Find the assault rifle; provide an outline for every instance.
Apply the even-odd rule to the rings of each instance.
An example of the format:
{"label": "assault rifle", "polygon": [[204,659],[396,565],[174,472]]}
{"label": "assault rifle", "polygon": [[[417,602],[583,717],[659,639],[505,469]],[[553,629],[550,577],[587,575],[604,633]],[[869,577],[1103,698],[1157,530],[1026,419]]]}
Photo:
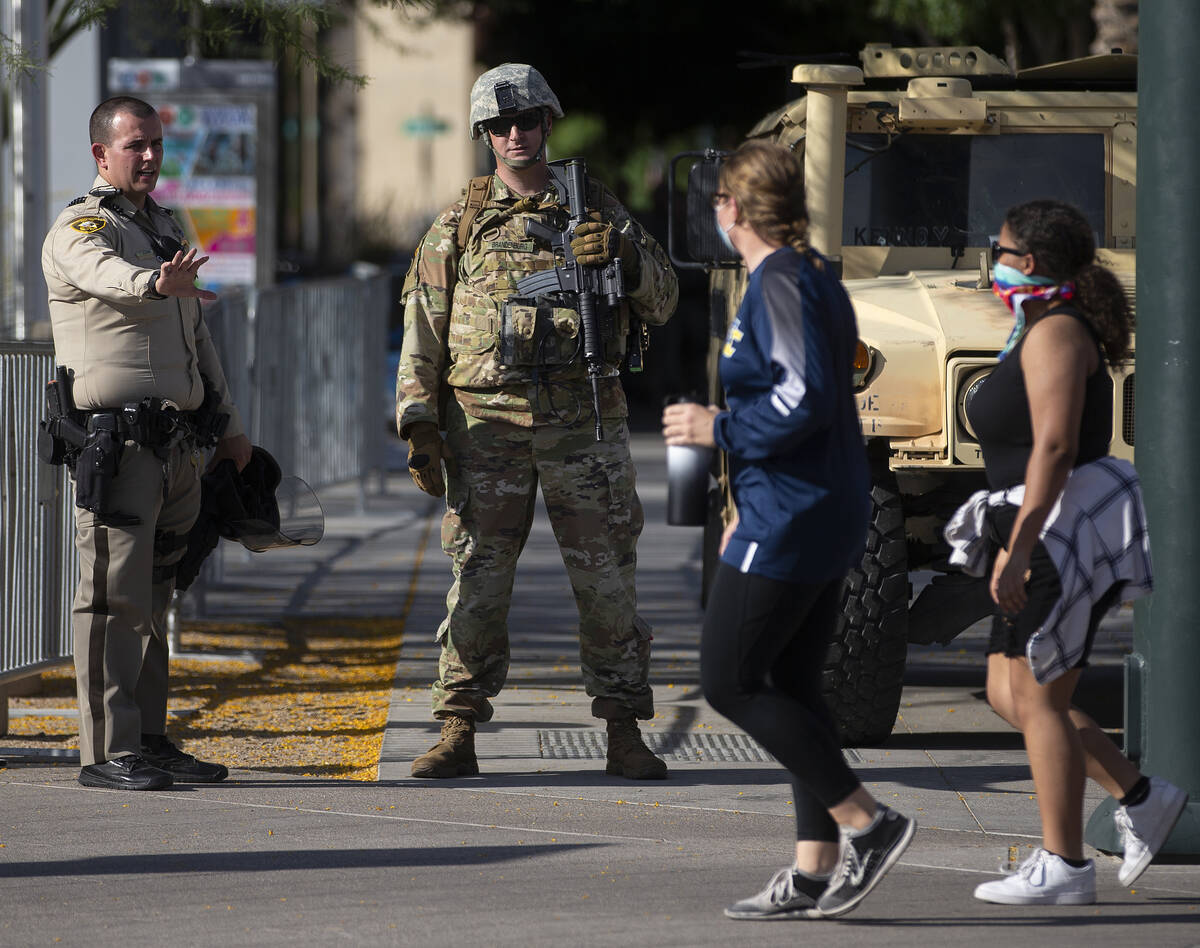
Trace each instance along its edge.
{"label": "assault rifle", "polygon": [[564,230],[558,231],[535,220],[525,219],[525,235],[547,241],[554,251],[555,266],[519,280],[515,288],[519,297],[532,299],[552,293],[572,293],[576,296],[583,337],[583,353],[591,386],[595,420],[596,441],[603,439],[599,390],[604,364],[603,343],[597,319],[597,298],[602,295],[610,307],[615,307],[626,297],[620,258],[615,258],[602,267],[580,265],[572,253],[570,243],[576,227],[588,220],[586,202],[587,186],[586,167],[583,159],[571,158],[548,163],[551,180],[556,189],[559,203],[567,208],[569,220]]}

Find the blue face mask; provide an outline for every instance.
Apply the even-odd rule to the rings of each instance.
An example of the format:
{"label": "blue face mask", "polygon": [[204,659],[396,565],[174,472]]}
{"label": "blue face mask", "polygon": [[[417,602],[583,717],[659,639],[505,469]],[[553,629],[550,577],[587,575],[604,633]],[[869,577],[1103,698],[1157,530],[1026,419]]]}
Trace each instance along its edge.
{"label": "blue face mask", "polygon": [[719,208],[714,208],[714,223],[720,239],[724,246],[733,253],[737,254],[738,252],[730,239],[727,231],[721,227],[718,216]]}
{"label": "blue face mask", "polygon": [[1014,287],[1029,286],[1053,286],[1058,284],[1057,280],[1038,274],[1025,274],[1013,267],[997,262],[993,267],[993,282],[1003,289],[1010,289]]}

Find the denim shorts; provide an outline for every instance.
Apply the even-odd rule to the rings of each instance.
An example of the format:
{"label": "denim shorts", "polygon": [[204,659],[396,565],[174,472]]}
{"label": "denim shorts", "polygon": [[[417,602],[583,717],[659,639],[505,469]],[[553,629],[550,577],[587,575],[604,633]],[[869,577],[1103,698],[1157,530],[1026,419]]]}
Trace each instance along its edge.
{"label": "denim shorts", "polygon": [[[1058,572],[1045,546],[1038,540],[1030,556],[1030,576],[1026,584],[1027,603],[1017,614],[995,613],[986,651],[988,655],[1000,653],[1008,657],[1025,657],[1028,640],[1042,625],[1061,595],[1062,589]],[[1117,584],[1106,591],[1092,609],[1085,646],[1079,660],[1074,667],[1086,667],[1099,624],[1119,595],[1122,584]],[[987,516],[993,543],[997,550],[1008,543],[1019,507],[1011,505],[989,508]]]}

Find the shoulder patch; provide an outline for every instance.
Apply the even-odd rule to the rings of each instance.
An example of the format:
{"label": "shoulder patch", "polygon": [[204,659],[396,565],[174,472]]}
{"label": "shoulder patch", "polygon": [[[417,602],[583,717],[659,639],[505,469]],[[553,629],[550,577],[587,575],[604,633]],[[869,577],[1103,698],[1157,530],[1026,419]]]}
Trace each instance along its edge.
{"label": "shoulder patch", "polygon": [[84,195],[76,198],[69,202],[66,206],[69,207],[77,205],[86,201],[88,196]]}
{"label": "shoulder patch", "polygon": [[83,216],[71,222],[70,227],[80,233],[89,234],[95,233],[101,230],[105,227],[107,222],[104,217],[94,216]]}

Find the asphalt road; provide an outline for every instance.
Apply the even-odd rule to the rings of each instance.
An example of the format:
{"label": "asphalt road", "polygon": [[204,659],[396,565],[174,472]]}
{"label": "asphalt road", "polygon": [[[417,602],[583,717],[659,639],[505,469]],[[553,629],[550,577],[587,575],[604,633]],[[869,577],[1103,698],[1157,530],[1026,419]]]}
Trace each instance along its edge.
{"label": "asphalt road", "polygon": [[[1200,945],[1200,865],[1154,865],[1133,892],[1117,885],[1117,859],[1096,853],[1100,902],[1094,906],[1027,909],[987,905],[971,898],[972,887],[1019,861],[1039,841],[1036,805],[1020,739],[982,703],[982,631],[971,631],[948,647],[913,648],[897,731],[885,746],[846,752],[866,786],[880,799],[917,818],[922,828],[901,862],[863,905],[840,921],[754,923],[726,921],[720,908],[755,891],[791,857],[790,793],[778,767],[704,704],[697,685],[699,530],[663,526],[666,493],[660,443],[646,436],[635,443],[648,524],[639,553],[640,609],[656,629],[652,676],[659,714],[645,731],[670,760],[670,780],[638,783],[604,775],[600,734],[578,682],[573,603],[547,522],[540,514],[520,569],[510,624],[514,664],[494,720],[477,735],[482,775],[450,781],[417,781],[408,776],[408,763],[435,739],[426,690],[437,658],[433,640],[449,575],[437,544],[436,505],[396,476],[363,514],[355,510],[353,485],[321,493],[329,516],[327,536],[316,548],[229,559],[224,584],[209,591],[205,608],[215,617],[267,618],[287,612],[403,616],[407,626],[376,783],[352,783],[237,770],[226,784],[138,794],[85,790],[74,781],[77,764],[22,756],[20,748],[4,748],[11,765],[0,773],[0,945],[122,945],[164,942],[179,945],[774,945],[1009,945],[1021,941],[1062,945]],[[1120,659],[1129,642],[1128,618],[1105,625],[1082,697],[1105,726],[1120,726]],[[1089,786],[1089,810],[1103,795]]]}

